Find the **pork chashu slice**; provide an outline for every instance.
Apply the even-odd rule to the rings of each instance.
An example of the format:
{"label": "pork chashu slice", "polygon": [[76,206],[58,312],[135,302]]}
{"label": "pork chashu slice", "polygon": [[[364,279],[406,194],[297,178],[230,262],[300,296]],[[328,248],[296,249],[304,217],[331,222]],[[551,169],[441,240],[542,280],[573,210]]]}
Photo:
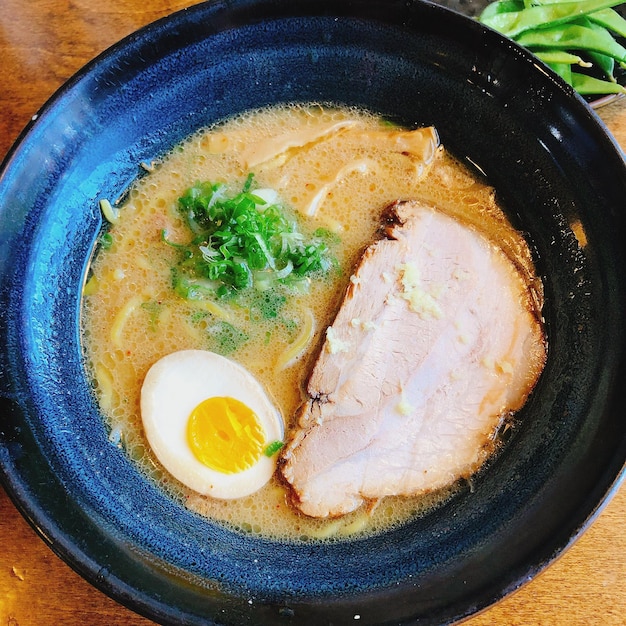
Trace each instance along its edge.
{"label": "pork chashu slice", "polygon": [[354,510],[364,502],[390,495],[413,495],[438,489],[472,473],[484,462],[489,444],[503,416],[520,408],[537,381],[547,356],[535,299],[513,262],[481,233],[436,210],[413,200],[393,204],[387,211],[386,237],[367,248],[351,281],[344,300],[326,338],[307,385],[308,399],[299,416],[298,427],[283,455],[282,473],[293,489],[294,501],[303,513],[316,517],[338,516]]}

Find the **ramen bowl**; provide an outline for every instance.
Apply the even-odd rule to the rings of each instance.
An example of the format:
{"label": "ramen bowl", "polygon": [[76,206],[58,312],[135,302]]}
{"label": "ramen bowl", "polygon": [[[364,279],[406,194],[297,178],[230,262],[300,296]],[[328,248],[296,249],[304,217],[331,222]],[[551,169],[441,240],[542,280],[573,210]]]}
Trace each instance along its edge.
{"label": "ramen bowl", "polygon": [[[53,550],[97,588],[134,610],[163,624],[384,624],[449,624],[489,606],[540,572],[582,533],[620,482],[626,458],[625,383],[624,375],[626,290],[624,258],[626,166],[618,148],[586,103],[518,46],[462,15],[429,3],[382,0],[243,0],[200,4],[139,31],[96,59],[63,87],[30,124],[4,161],[0,182],[0,372],[0,459],[2,483],[19,509]],[[85,273],[102,226],[98,198],[119,198],[138,175],[138,164],[158,158],[197,129],[240,112],[277,103],[310,101],[346,104],[365,108],[407,126],[435,125],[447,150],[487,177],[512,223],[525,234],[544,285],[548,358],[544,372],[503,449],[447,502],[386,533],[332,543],[276,541],[227,529],[186,509],[146,476],[110,438],[84,363],[80,334],[81,295]]]}

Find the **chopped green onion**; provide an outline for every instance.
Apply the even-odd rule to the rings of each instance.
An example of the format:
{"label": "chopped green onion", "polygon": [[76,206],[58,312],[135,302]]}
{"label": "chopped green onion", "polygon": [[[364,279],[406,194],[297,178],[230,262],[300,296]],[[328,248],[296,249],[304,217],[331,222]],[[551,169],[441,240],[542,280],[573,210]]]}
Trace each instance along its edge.
{"label": "chopped green onion", "polygon": [[320,232],[308,237],[299,231],[296,217],[276,203],[277,193],[267,188],[251,191],[253,176],[249,175],[240,194],[230,195],[225,185],[219,183],[201,182],[188,189],[179,200],[179,210],[190,231],[191,239],[188,244],[174,244],[168,241],[166,233],[162,234],[163,240],[180,251],[181,257],[173,276],[173,285],[178,294],[185,298],[194,299],[212,294],[223,298],[251,288],[262,291],[277,285],[297,287],[304,277],[327,272],[334,264],[326,237]]}
{"label": "chopped green onion", "polygon": [[101,246],[105,249],[109,249],[113,244],[113,239],[112,235],[108,232],[102,234],[100,238],[100,242]]}
{"label": "chopped green onion", "polygon": [[276,440],[266,446],[264,450],[264,455],[268,457],[272,457],[284,446],[284,442],[280,441],[281,440]]}
{"label": "chopped green onion", "polygon": [[235,351],[249,339],[248,335],[243,331],[235,326],[225,321],[219,321],[215,324],[207,329],[210,348],[214,351],[223,355],[227,355]]}

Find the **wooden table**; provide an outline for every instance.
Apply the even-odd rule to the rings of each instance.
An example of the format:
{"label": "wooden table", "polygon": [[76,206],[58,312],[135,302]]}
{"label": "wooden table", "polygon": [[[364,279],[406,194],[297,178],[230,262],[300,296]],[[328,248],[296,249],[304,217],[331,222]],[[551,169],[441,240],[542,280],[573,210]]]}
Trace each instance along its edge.
{"label": "wooden table", "polygon": [[[33,115],[57,87],[94,56],[137,28],[188,5],[184,0],[0,0],[0,156],[4,154]],[[467,621],[468,626],[553,626],[626,625],[626,489],[624,485],[580,540],[541,575],[514,594],[482,614]],[[54,554],[25,522],[0,488],[0,626],[44,626],[62,624],[66,626],[144,626],[152,622],[129,611],[90,586]],[[600,110],[600,115],[622,146],[626,146],[626,102],[625,98]]]}

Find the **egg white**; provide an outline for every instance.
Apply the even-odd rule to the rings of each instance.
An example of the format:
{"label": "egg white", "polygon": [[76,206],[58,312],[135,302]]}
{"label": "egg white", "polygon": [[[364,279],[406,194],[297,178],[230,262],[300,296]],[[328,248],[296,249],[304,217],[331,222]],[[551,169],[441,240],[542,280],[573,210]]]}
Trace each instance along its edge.
{"label": "egg white", "polygon": [[243,367],[227,358],[212,352],[200,350],[182,350],[163,357],[150,368],[144,380],[141,392],[141,417],[148,441],[155,455],[165,468],[178,480],[198,493],[222,499],[234,499],[254,493],[269,481],[275,470],[276,456],[269,458],[263,454],[254,466],[238,473],[227,474],[216,471],[201,463],[193,454],[187,440],[187,425],[189,417],[195,407],[207,398],[218,396],[232,397],[242,402],[255,412],[265,432],[267,444],[284,438],[284,425],[281,416],[256,378]]}

